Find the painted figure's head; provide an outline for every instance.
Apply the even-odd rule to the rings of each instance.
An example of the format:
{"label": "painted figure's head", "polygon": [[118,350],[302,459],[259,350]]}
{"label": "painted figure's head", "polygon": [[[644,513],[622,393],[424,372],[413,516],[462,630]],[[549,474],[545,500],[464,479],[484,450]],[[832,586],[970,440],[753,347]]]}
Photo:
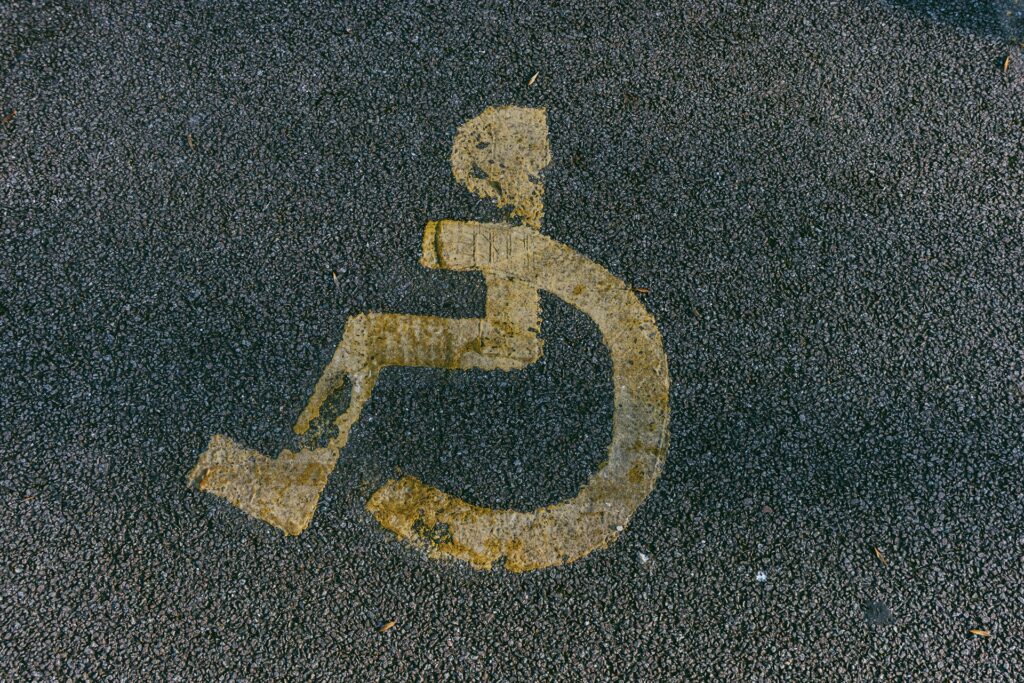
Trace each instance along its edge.
{"label": "painted figure's head", "polygon": [[458,181],[480,197],[494,199],[499,208],[510,207],[510,216],[521,219],[524,225],[539,229],[543,215],[543,183],[539,174],[551,161],[545,109],[505,106],[486,110],[460,127],[454,140],[451,158],[453,174]]}

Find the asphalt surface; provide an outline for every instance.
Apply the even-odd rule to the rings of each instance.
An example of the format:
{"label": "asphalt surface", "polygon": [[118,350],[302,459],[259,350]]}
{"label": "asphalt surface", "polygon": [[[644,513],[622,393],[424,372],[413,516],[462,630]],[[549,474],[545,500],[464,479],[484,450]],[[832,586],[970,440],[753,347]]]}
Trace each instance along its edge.
{"label": "asphalt surface", "polygon": [[[1014,680],[1024,668],[1024,64],[1019,3],[660,1],[634,7],[570,3],[409,3],[405,6],[254,3],[5,3],[0,10],[0,674],[4,680]],[[591,321],[563,303],[544,297],[544,360],[518,373],[387,369],[305,534],[293,539],[186,485],[186,475],[214,432],[271,454],[296,442],[289,429],[352,314],[369,310],[461,316],[483,312],[481,277],[424,270],[417,263],[422,226],[431,218],[496,219],[501,214],[454,183],[447,158],[456,127],[493,104],[547,107],[554,160],[546,173],[546,231],[639,288],[664,337],[672,378],[672,442],[664,475],[617,544],[569,566],[521,575],[429,560],[380,529],[362,506],[371,490],[400,470],[480,504],[530,508],[572,495],[606,454],[612,409],[608,356]]]}

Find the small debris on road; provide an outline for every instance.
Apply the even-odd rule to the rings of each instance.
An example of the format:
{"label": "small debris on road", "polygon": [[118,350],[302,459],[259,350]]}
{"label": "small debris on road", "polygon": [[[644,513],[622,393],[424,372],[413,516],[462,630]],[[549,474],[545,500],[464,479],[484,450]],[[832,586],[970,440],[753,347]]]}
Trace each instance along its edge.
{"label": "small debris on road", "polygon": [[872,624],[879,625],[889,625],[894,623],[893,613],[889,607],[879,600],[874,600],[866,603],[864,610],[864,614],[867,621]]}
{"label": "small debris on road", "polygon": [[2,120],[0,120],[3,124],[7,124],[11,122],[15,118],[17,111],[12,108],[11,112],[4,116]]}
{"label": "small debris on road", "polygon": [[768,577],[767,572],[763,571],[764,570],[759,570],[755,576],[755,580],[760,583],[766,582]]}
{"label": "small debris on road", "polygon": [[884,567],[888,567],[888,561],[882,552],[879,547],[872,547],[873,551],[876,557]]}
{"label": "small debris on road", "polygon": [[969,632],[973,635],[981,637],[986,638],[990,637],[991,635],[990,631],[985,629],[970,629]]}
{"label": "small debris on road", "polygon": [[539,75],[539,71],[533,74],[529,80],[527,85],[529,86],[533,86],[537,80],[537,79]]}
{"label": "small debris on road", "polygon": [[378,629],[380,633],[385,633],[395,627],[397,623],[396,620],[391,620],[384,624]]}

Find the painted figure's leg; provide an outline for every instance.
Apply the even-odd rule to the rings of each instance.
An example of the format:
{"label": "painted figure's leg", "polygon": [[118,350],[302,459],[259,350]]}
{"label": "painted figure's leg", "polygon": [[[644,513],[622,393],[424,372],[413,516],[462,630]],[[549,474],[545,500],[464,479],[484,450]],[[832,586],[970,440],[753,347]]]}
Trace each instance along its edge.
{"label": "painted figure's leg", "polygon": [[337,431],[335,435],[328,443],[328,448],[337,453],[346,446],[349,433],[353,425],[358,421],[363,407],[370,398],[379,374],[379,368],[368,367],[351,375],[351,394],[348,407],[335,421]]}
{"label": "painted figure's leg", "polygon": [[[338,420],[340,443],[344,443],[347,431],[358,417],[382,367],[393,365],[462,369],[511,370],[525,367],[541,358],[543,345],[539,337],[540,315],[539,294],[535,286],[512,277],[486,272],[487,295],[485,319],[447,319],[438,317],[372,313],[353,316],[346,324],[342,339],[294,427],[297,434],[304,434],[327,398],[342,386],[346,378],[360,378],[360,392],[355,392],[347,410]],[[488,261],[517,248],[506,225],[492,224],[468,242],[459,245],[459,251],[478,259]],[[438,259],[440,226],[458,221],[429,222],[424,231],[422,265],[437,269],[466,269]]]}
{"label": "painted figure's leg", "polygon": [[323,404],[330,395],[342,387],[346,377],[353,376],[361,369],[369,370],[372,357],[369,346],[369,315],[358,315],[349,318],[344,329],[342,340],[338,345],[330,362],[323,372],[304,408],[300,414],[293,428],[298,435],[304,434],[308,429],[310,422],[318,417]]}
{"label": "painted figure's leg", "polygon": [[[455,369],[506,369],[521,363],[532,353],[533,345],[524,337],[536,335],[523,333],[524,339],[514,343],[504,338],[509,335],[508,324],[496,325],[485,319],[449,319],[431,316],[418,316],[398,314],[362,314],[349,318],[341,341],[295,425],[294,430],[300,434],[305,432],[329,396],[342,387],[347,377],[352,384],[352,394],[347,411],[336,420],[340,432],[332,444],[341,449],[347,439],[347,431],[358,418],[362,407],[369,398],[381,368],[388,366],[429,367]],[[508,357],[511,352],[517,354],[514,361]]]}

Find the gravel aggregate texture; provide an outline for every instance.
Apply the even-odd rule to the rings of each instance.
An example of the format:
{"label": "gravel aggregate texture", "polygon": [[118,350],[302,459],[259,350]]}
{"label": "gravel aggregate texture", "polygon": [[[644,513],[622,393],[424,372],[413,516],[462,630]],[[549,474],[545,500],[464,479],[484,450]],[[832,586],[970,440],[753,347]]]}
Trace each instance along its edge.
{"label": "gravel aggregate texture", "polygon": [[[972,3],[859,0],[580,2],[10,2],[0,5],[0,680],[297,680],[998,681],[1024,678],[1024,16],[1018,0]],[[615,545],[570,565],[521,575],[429,560],[380,528],[363,507],[370,492],[401,471],[480,505],[530,509],[572,496],[606,455],[612,412],[609,356],[592,321],[555,298],[542,295],[544,358],[512,373],[387,368],[304,534],[293,539],[186,485],[186,476],[214,432],[269,454],[297,443],[290,429],[352,314],[368,311],[480,317],[485,293],[479,274],[429,271],[417,264],[423,227],[429,219],[500,220],[503,214],[454,182],[448,157],[456,128],[490,106],[546,107],[553,159],[545,174],[544,231],[638,288],[662,332],[671,375],[671,445],[662,478]]]}

